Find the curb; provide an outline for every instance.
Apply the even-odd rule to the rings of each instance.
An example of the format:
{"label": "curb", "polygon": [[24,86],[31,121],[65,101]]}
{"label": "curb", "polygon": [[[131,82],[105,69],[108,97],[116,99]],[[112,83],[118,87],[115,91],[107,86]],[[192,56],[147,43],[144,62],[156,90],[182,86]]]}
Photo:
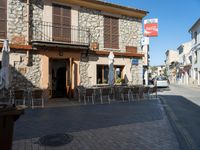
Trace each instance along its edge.
{"label": "curb", "polygon": [[167,103],[165,99],[159,96],[161,103],[162,104],[166,114],[176,136],[179,143],[179,146],[181,150],[197,150],[194,142],[188,132],[183,128],[179,122],[179,121],[174,113]]}

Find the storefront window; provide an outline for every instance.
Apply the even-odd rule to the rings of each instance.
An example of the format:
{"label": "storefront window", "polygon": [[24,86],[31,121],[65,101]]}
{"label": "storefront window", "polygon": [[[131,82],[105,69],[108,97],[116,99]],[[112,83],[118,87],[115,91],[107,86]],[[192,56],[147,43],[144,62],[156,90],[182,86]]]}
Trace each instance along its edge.
{"label": "storefront window", "polygon": [[97,65],[97,84],[107,84],[108,82],[108,74],[109,70],[108,66],[104,65]]}
{"label": "storefront window", "polygon": [[[108,82],[108,77],[109,69],[108,65],[97,65],[97,84],[107,84]],[[123,70],[124,66],[114,66],[115,81],[116,81],[120,79],[120,81],[123,80]]]}

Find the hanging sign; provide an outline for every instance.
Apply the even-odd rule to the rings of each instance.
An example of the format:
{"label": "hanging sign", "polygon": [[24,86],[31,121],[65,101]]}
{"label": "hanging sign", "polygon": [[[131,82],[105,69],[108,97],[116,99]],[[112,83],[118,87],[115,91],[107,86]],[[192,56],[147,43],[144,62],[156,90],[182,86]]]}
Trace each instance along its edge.
{"label": "hanging sign", "polygon": [[144,20],[144,36],[151,37],[159,36],[158,35],[158,19],[156,18],[152,19],[148,19]]}

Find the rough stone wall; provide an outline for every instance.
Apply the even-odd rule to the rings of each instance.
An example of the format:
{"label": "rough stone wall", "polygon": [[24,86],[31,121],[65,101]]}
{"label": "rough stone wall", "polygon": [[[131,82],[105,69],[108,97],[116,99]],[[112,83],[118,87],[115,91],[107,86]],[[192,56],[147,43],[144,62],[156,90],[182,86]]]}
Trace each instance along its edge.
{"label": "rough stone wall", "polygon": [[91,37],[91,41],[94,42],[98,42],[99,44],[99,48],[102,49],[104,45],[103,36],[103,19],[104,19],[102,15],[101,16],[101,11],[89,9],[87,8],[81,7],[79,11],[79,26],[83,29],[87,28],[88,29],[89,29]]}
{"label": "rough stone wall", "polygon": [[[82,58],[81,62],[80,60],[80,66],[79,67],[80,71],[79,69],[80,75],[80,85],[85,86],[83,87],[87,87],[91,86],[90,79],[88,75],[88,68],[90,64],[89,63],[87,58]],[[83,54],[82,57],[85,57],[83,55],[85,54]]]}
{"label": "rough stone wall", "polygon": [[[8,0],[8,18],[7,16],[8,24],[8,40],[9,38],[11,42],[17,44],[26,44],[27,38],[27,5],[26,1],[22,0]],[[30,9],[30,21],[32,21],[31,26],[33,30],[34,32],[37,26],[37,28],[40,27],[41,29],[42,18],[43,4],[43,0],[31,0]],[[35,35],[34,33],[33,35]],[[35,21],[36,20],[38,21]],[[41,26],[38,26],[39,25]]]}
{"label": "rough stone wall", "polygon": [[31,62],[31,66],[27,66],[27,60],[26,53],[15,53],[10,55],[12,59],[12,55],[19,56],[20,60],[19,61],[15,61],[13,65],[11,70],[12,80],[12,87],[20,89],[30,87],[40,87],[41,69],[40,67],[41,59],[40,55],[34,54],[30,54]]}
{"label": "rough stone wall", "polygon": [[20,42],[20,44],[24,44],[25,43],[25,39],[27,31],[27,26],[26,22],[27,10],[26,3],[21,1],[22,0],[9,0],[7,1],[8,7],[8,14],[7,18],[8,22],[8,35],[7,33],[8,39],[10,39],[12,43]]}
{"label": "rough stone wall", "polygon": [[39,39],[37,38],[41,39],[42,34],[41,36],[43,29],[42,30],[43,26],[43,21],[42,23],[43,17],[43,11],[44,5],[43,0],[32,0],[32,3],[30,8],[31,22],[32,22],[30,28],[32,29],[30,29],[32,32],[33,37],[31,38],[35,39]]}
{"label": "rough stone wall", "polygon": [[143,71],[142,60],[139,60],[139,64],[137,65],[132,65],[131,71],[132,77],[132,83],[128,83],[130,84],[135,85],[142,85],[143,83]]}
{"label": "rough stone wall", "polygon": [[126,46],[133,46],[137,47],[138,50],[141,50],[141,46],[140,42],[142,37],[142,25],[141,21],[137,19],[132,17],[122,16],[119,20],[119,44],[121,50],[124,51]]}

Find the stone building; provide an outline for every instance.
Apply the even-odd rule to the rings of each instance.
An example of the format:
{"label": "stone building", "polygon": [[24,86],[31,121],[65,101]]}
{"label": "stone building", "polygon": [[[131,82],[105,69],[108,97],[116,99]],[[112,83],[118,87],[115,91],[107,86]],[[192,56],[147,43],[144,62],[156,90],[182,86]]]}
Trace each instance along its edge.
{"label": "stone building", "polygon": [[107,84],[108,80],[108,56],[110,51],[113,51],[115,56],[114,60],[115,80],[118,78],[124,79],[124,82],[128,84],[142,84],[142,59],[144,55],[141,49],[140,41],[142,37],[142,19],[147,13],[146,11],[95,0],[36,0],[1,0],[0,9],[0,39],[9,39],[11,48],[10,63],[12,70],[12,87],[19,88],[24,88],[31,87],[43,89],[48,91],[49,97],[62,97],[71,96],[76,86],[81,85],[88,87],[99,84]]}

